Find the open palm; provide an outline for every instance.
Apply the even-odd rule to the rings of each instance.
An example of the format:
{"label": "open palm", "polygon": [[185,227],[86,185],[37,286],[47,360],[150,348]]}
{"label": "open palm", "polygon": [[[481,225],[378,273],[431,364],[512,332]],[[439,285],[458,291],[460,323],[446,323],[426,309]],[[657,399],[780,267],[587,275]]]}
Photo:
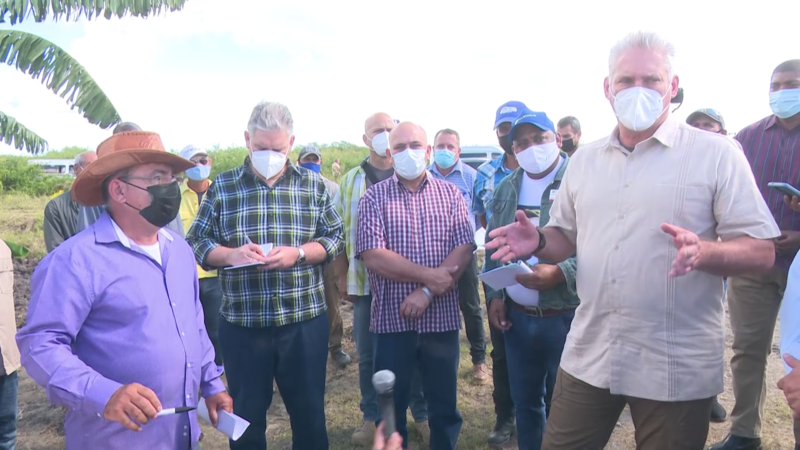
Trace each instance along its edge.
{"label": "open palm", "polygon": [[516,222],[493,230],[488,234],[491,239],[485,246],[487,250],[496,250],[492,257],[493,261],[500,259],[502,263],[517,259],[524,259],[530,256],[537,248],[539,244],[539,235],[537,229],[527,217],[524,211],[517,211],[516,216]]}

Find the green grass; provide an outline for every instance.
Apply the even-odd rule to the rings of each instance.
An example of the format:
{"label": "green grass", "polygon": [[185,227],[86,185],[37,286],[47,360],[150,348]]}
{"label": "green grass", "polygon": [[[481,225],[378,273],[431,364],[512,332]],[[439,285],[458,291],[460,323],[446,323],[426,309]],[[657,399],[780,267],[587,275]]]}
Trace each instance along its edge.
{"label": "green grass", "polygon": [[43,237],[43,215],[44,207],[50,199],[46,197],[33,197],[25,195],[16,194],[0,193],[0,233],[1,239],[23,245],[30,250],[29,258],[39,259],[47,253]]}

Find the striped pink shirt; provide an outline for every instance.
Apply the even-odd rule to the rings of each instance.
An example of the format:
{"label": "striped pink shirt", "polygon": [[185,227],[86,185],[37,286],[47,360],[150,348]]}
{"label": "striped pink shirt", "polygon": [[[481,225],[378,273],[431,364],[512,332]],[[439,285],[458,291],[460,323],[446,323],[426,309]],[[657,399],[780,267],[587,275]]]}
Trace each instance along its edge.
{"label": "striped pink shirt", "polygon": [[[447,256],[457,247],[474,243],[474,236],[466,202],[457,187],[451,183],[428,176],[416,192],[411,192],[394,176],[369,188],[360,201],[358,215],[358,237],[356,251],[358,258],[365,251],[373,249],[388,249],[417,264],[432,268],[439,267]],[[373,299],[371,313],[370,331],[377,333],[389,333],[409,331],[424,333],[458,330],[461,324],[457,289],[453,289],[441,296],[435,298],[420,319],[401,318],[399,311],[400,305],[411,292],[421,285],[417,283],[398,282],[381,277],[372,271],[368,272]]]}

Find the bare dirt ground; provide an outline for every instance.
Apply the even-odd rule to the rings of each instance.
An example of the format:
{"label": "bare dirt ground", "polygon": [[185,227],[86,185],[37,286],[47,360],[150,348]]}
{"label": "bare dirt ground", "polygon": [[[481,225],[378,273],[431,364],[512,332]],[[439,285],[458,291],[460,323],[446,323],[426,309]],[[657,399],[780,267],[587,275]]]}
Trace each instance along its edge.
{"label": "bare dirt ground", "polygon": [[[326,402],[327,424],[331,449],[349,450],[355,448],[350,442],[351,432],[362,422],[358,404],[359,398],[356,353],[351,336],[352,320],[352,305],[343,305],[342,313],[345,324],[345,350],[353,357],[354,363],[344,369],[338,369],[332,364],[328,365]],[[22,370],[20,374],[18,443],[19,450],[55,450],[64,448],[62,409],[50,406],[43,389],[36,385]],[[461,346],[462,354],[459,381],[459,408],[464,419],[459,445],[462,450],[487,448],[486,438],[493,425],[492,386],[476,386],[471,383],[471,366],[466,339],[462,332]],[[781,391],[774,386],[784,372],[776,351],[769,357],[768,378],[768,396],[763,425],[764,449],[793,449],[792,417]],[[269,412],[268,441],[270,450],[287,450],[291,448],[291,431],[288,415],[280,398],[277,394]],[[37,260],[23,260],[15,264],[15,301],[19,326],[23,323],[29,294],[29,279]],[[627,410],[623,414],[607,448],[616,450],[635,449],[633,425]],[[204,437],[201,445],[204,450],[228,449],[227,439],[207,425],[203,423]],[[734,402],[729,368],[726,368],[726,391],[719,397],[729,413]],[[713,443],[725,437],[729,427],[729,422],[711,425],[708,442]],[[410,450],[422,450],[420,438],[412,429]],[[731,339],[729,335],[725,360],[730,361],[731,353],[730,347]],[[777,347],[777,331],[775,341]]]}

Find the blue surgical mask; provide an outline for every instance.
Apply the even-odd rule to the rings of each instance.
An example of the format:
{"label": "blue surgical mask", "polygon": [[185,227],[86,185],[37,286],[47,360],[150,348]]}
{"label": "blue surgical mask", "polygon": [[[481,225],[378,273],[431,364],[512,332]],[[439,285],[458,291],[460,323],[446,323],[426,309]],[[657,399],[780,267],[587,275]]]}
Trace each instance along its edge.
{"label": "blue surgical mask", "polygon": [[770,92],[770,106],[775,115],[782,119],[787,119],[800,113],[800,88],[793,89],[785,89],[778,91]]}
{"label": "blue surgical mask", "polygon": [[202,181],[208,178],[210,174],[210,166],[206,165],[199,164],[185,171],[186,176],[190,179],[194,181]]}
{"label": "blue surgical mask", "polygon": [[316,173],[320,173],[321,168],[321,164],[318,163],[308,162],[298,164],[302,167]]}
{"label": "blue surgical mask", "polygon": [[447,149],[434,149],[434,161],[440,168],[447,169],[453,166],[456,162],[456,157],[455,153]]}

